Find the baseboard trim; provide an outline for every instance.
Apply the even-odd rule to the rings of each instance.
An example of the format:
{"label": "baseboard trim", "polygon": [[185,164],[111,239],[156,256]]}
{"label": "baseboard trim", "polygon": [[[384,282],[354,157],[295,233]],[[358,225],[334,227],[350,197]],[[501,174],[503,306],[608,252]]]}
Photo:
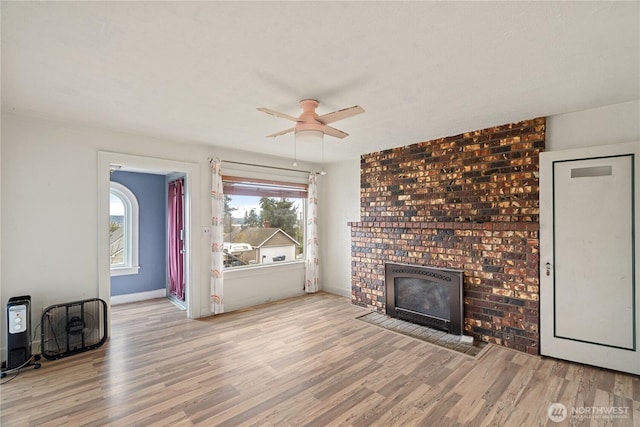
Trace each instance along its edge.
{"label": "baseboard trim", "polygon": [[166,297],[166,289],[157,289],[157,290],[128,294],[113,296],[110,298],[111,305],[116,305],[157,298],[161,298]]}
{"label": "baseboard trim", "polygon": [[346,297],[351,297],[351,290],[349,289],[342,288],[331,286],[322,285],[321,290],[332,294],[341,296]]}

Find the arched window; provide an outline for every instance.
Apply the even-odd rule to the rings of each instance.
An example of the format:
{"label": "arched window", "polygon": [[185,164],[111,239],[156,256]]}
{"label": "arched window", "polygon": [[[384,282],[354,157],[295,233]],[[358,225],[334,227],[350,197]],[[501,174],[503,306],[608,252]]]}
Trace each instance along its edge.
{"label": "arched window", "polygon": [[116,182],[110,182],[110,221],[109,225],[110,243],[110,264],[112,276],[137,274],[139,269],[138,260],[138,238],[139,216],[138,203],[134,194],[125,186]]}

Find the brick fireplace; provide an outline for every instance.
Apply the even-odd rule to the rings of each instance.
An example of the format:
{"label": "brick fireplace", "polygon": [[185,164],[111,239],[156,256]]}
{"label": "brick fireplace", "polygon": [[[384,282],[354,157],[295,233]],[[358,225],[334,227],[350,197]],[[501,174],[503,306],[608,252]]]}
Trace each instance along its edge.
{"label": "brick fireplace", "polygon": [[543,117],[369,154],[361,156],[361,221],[350,223],[352,239],[352,300],[354,304],[385,312],[385,262],[394,262],[464,270],[464,333],[486,342],[490,342],[533,354],[538,354],[539,245],[538,234],[539,188],[537,174],[539,153],[544,150],[546,121]]}

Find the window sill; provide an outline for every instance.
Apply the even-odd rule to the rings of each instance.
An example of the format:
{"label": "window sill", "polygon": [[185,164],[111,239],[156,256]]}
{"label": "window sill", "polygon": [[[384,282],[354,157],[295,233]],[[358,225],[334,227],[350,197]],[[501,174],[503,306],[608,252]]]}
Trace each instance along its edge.
{"label": "window sill", "polygon": [[117,276],[132,275],[138,274],[139,272],[140,267],[138,266],[133,266],[133,267],[111,268],[110,273],[111,277]]}
{"label": "window sill", "polygon": [[279,271],[296,270],[304,268],[305,260],[295,260],[297,261],[277,262],[265,264],[259,264],[247,266],[235,267],[228,267],[223,270],[223,274],[235,277],[238,276],[243,276],[243,272],[249,275],[253,275],[261,270],[270,269]]}

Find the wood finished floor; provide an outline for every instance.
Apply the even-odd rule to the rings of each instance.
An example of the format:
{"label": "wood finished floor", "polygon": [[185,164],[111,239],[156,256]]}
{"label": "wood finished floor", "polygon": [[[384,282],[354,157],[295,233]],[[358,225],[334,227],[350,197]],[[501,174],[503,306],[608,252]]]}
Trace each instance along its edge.
{"label": "wood finished floor", "polygon": [[[561,361],[537,357],[495,346],[488,347],[477,359],[355,320],[367,310],[354,306],[345,298],[319,293],[201,320],[190,320],[168,300],[156,300],[113,307],[111,340],[100,349],[52,362],[45,360],[40,370],[27,369],[13,380],[1,386],[1,426],[10,426],[306,426],[473,426],[640,425],[640,381],[637,377]],[[547,408],[553,401],[572,406],[628,406],[629,416],[615,420],[578,419],[574,416],[557,425],[547,418]]]}

